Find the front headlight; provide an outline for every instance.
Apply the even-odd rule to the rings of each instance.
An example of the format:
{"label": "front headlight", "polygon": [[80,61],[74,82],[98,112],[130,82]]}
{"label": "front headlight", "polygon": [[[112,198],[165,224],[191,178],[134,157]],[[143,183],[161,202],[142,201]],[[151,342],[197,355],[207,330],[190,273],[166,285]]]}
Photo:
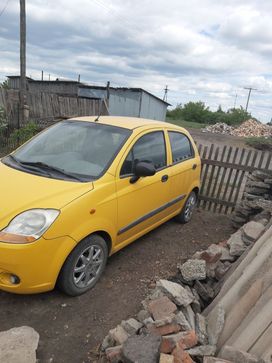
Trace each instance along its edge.
{"label": "front headlight", "polygon": [[55,220],[58,216],[60,212],[54,209],[33,209],[22,213],[18,215],[11,221],[7,227],[0,231],[0,242],[19,243],[27,243],[32,242],[40,238],[51,225]]}

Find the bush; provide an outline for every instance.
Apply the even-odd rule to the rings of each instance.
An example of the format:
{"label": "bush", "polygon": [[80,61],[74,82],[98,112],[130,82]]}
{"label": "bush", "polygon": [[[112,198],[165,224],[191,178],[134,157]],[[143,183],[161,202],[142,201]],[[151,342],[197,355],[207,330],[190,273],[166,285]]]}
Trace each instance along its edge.
{"label": "bush", "polygon": [[252,117],[251,114],[246,111],[242,108],[238,109],[231,109],[224,113],[220,105],[217,111],[211,111],[203,102],[199,101],[200,102],[189,102],[183,106],[179,103],[176,108],[170,111],[167,111],[167,117],[174,120],[182,120],[190,122],[195,122],[203,124],[214,124],[219,122],[223,122],[229,125],[238,125]]}
{"label": "bush", "polygon": [[31,138],[40,131],[40,129],[37,125],[36,123],[30,121],[24,126],[17,130],[15,130],[11,133],[10,138],[12,141],[17,142],[20,144],[24,143],[25,142]]}

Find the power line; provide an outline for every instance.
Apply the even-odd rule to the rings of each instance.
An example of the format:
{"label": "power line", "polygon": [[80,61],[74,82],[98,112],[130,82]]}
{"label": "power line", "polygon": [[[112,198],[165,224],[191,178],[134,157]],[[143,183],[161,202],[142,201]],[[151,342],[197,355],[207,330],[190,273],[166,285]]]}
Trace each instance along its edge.
{"label": "power line", "polygon": [[7,0],[6,3],[0,13],[0,18],[2,16],[6,9],[10,1],[11,0]]}

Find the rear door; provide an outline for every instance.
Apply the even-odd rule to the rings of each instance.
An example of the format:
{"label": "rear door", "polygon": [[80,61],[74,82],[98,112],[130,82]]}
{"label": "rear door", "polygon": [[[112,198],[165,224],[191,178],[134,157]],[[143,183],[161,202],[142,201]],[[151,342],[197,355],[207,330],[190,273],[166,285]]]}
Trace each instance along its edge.
{"label": "rear door", "polygon": [[172,206],[172,211],[181,209],[188,195],[192,191],[190,190],[193,181],[199,173],[200,166],[195,158],[195,152],[192,144],[188,136],[181,132],[177,131],[172,131],[168,130],[168,134],[170,145],[171,152],[172,156],[170,172],[170,199],[180,199],[179,203]]}
{"label": "rear door", "polygon": [[[164,130],[157,130],[150,132],[146,132],[137,137],[121,162],[116,184],[118,203],[118,230],[117,243],[120,244],[136,238],[141,235],[151,227],[162,220],[168,214],[166,206],[169,200],[170,188],[169,184],[167,152]],[[135,184],[129,183],[133,173],[134,165],[139,161],[143,161],[152,162],[156,169],[156,175],[140,178]]]}

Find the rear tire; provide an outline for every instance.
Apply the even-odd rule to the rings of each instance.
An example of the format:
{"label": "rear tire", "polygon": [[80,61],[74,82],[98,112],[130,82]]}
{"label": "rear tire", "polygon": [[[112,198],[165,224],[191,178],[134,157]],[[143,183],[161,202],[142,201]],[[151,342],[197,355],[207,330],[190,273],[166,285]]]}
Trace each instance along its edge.
{"label": "rear tire", "polygon": [[100,236],[94,234],[87,237],[77,245],[67,258],[63,266],[59,275],[57,285],[61,291],[70,296],[78,296],[88,291],[97,283],[105,268],[108,255],[108,248],[104,239]]}
{"label": "rear tire", "polygon": [[189,195],[181,211],[175,218],[175,220],[179,223],[183,224],[187,223],[191,220],[193,211],[196,205],[197,201],[197,196],[195,192],[193,190]]}

